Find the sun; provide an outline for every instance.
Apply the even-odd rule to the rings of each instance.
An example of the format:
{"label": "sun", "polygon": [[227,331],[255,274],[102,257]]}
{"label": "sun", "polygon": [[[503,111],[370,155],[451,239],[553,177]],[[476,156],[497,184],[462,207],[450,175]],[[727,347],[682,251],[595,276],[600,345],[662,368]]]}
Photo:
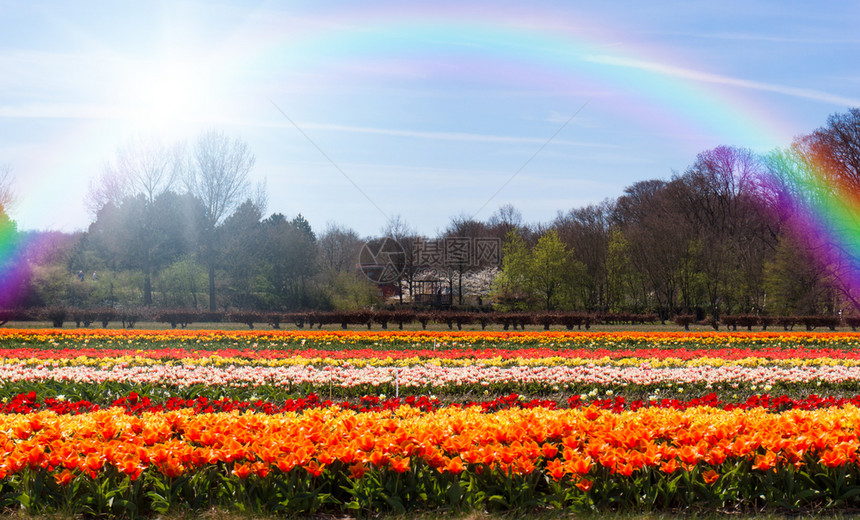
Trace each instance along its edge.
{"label": "sun", "polygon": [[120,96],[123,100],[125,116],[137,131],[168,133],[180,132],[183,128],[203,125],[217,117],[213,101],[214,93],[218,85],[210,71],[202,64],[198,62],[165,59],[152,61],[138,62],[128,69]]}

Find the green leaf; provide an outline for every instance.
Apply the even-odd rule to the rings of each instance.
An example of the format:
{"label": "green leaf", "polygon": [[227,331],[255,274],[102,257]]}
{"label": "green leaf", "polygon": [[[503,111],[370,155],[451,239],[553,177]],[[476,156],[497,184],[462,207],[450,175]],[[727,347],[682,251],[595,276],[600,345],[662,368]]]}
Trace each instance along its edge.
{"label": "green leaf", "polygon": [[845,492],[838,497],[838,501],[839,500],[845,501],[851,498],[860,494],[860,486],[852,486]]}
{"label": "green leaf", "polygon": [[399,513],[402,514],[406,512],[406,510],[401,500],[398,496],[389,496],[383,493],[382,497],[395,513]]}

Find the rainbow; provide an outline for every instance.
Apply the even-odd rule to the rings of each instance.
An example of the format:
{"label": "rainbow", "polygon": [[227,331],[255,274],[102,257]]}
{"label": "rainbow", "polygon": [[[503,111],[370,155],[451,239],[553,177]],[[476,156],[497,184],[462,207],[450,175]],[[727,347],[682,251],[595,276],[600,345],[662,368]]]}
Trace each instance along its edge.
{"label": "rainbow", "polygon": [[[347,12],[334,19],[328,17],[326,26],[297,27],[298,32],[284,36],[284,26],[273,26],[270,33],[253,35],[256,64],[291,71],[296,75],[326,72],[347,82],[355,70],[377,70],[412,77],[428,77],[446,81],[469,82],[479,87],[503,84],[530,87],[556,87],[570,93],[570,112],[593,96],[593,103],[627,121],[637,121],[647,133],[662,132],[677,136],[691,133],[708,136],[715,145],[732,144],[763,151],[785,144],[793,137],[788,122],[759,99],[719,75],[699,71],[670,49],[637,45],[635,50],[617,42],[629,38],[594,28],[604,25],[568,15],[512,8],[477,10],[473,7],[447,5],[444,16],[436,9],[387,6],[385,11],[356,10]],[[287,93],[291,85],[284,80],[282,86]],[[276,90],[271,97],[279,100]]]}
{"label": "rainbow", "polygon": [[860,304],[860,193],[846,182],[842,176],[829,174],[832,168],[819,159],[803,153],[795,147],[784,151],[774,151],[768,157],[771,186],[775,191],[779,205],[796,239],[801,240],[803,244],[834,277],[844,294],[856,304]]}
{"label": "rainbow", "polygon": [[[223,42],[223,48],[211,50],[226,69],[244,71],[277,69],[282,75],[272,80],[260,99],[270,98],[277,102],[288,96],[292,80],[320,73],[350,81],[354,69],[377,70],[455,82],[467,81],[480,88],[489,85],[556,86],[571,100],[569,114],[586,101],[642,128],[643,134],[699,135],[714,146],[727,143],[763,152],[789,143],[795,132],[774,107],[768,106],[748,87],[751,82],[729,81],[694,64],[675,51],[648,43],[624,44],[630,37],[607,30],[604,21],[586,19],[571,11],[542,10],[531,7],[479,5],[443,1],[432,6],[385,2],[382,7],[343,7],[335,16],[310,1],[299,6],[304,13],[293,16],[269,12],[264,6],[250,16]],[[833,201],[821,207],[795,200],[794,207],[809,214],[808,225],[820,232],[837,233],[835,212],[846,194],[838,193]],[[56,149],[77,153],[91,146],[80,140],[106,141],[105,133],[87,121],[86,132],[71,133]],[[33,180],[58,167],[54,162],[69,157],[64,153],[44,154],[44,164],[35,168]],[[15,265],[15,248],[7,245],[0,250],[0,258],[6,266]],[[848,205],[838,211],[850,213],[858,208]],[[280,116],[272,110],[268,126]],[[850,236],[840,238],[847,244]]]}
{"label": "rainbow", "polygon": [[28,282],[29,265],[26,259],[27,248],[24,246],[22,236],[18,233],[16,224],[4,213],[0,212],[0,309],[12,307],[21,300],[26,290],[26,282]]}

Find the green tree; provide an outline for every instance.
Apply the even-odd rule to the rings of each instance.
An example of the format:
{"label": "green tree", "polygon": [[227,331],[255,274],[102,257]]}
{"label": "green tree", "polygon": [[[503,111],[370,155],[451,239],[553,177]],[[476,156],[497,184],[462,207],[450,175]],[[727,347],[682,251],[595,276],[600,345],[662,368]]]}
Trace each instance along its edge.
{"label": "green tree", "polygon": [[624,190],[624,195],[618,199],[615,205],[614,218],[630,245],[630,257],[637,273],[641,273],[643,284],[643,294],[648,296],[648,307],[655,309],[663,322],[677,312],[679,277],[690,240],[694,237],[690,224],[679,217],[677,197],[673,196],[672,187],[664,181],[653,180],[638,182]]}
{"label": "green tree", "polygon": [[39,303],[42,305],[65,305],[67,301],[68,287],[72,281],[73,275],[66,269],[62,266],[54,264],[34,266],[31,282]]}
{"label": "green tree", "polygon": [[227,276],[228,284],[229,301],[238,308],[250,309],[261,308],[265,305],[259,298],[262,287],[262,274],[263,270],[265,241],[261,210],[254,202],[247,200],[229,216],[218,230],[219,240],[219,264]]}
{"label": "green tree", "polygon": [[271,301],[270,305],[282,309],[310,307],[312,303],[308,283],[311,277],[316,273],[317,263],[316,255],[318,250],[315,241],[315,236],[308,226],[303,225],[304,219],[289,221],[281,214],[275,214],[263,221],[263,256],[265,264],[264,271],[265,284]]}
{"label": "green tree", "polygon": [[683,306],[692,311],[692,306],[705,307],[712,316],[717,317],[722,313],[750,312],[761,299],[761,292],[751,285],[762,271],[767,252],[773,251],[776,245],[773,231],[776,223],[767,205],[763,188],[764,164],[760,157],[745,149],[720,146],[697,155],[695,163],[681,176],[676,176],[669,185],[679,219],[690,224],[692,238],[688,248],[680,286]]}
{"label": "green tree", "polygon": [[326,283],[323,290],[330,305],[337,310],[354,310],[365,309],[381,305],[383,301],[380,289],[354,269],[350,271],[338,271],[326,273]]}
{"label": "green tree", "polygon": [[528,308],[532,305],[528,274],[530,262],[530,250],[522,236],[515,230],[509,231],[502,248],[502,268],[494,282],[492,295],[497,305],[503,310],[520,310]]}
{"label": "green tree", "polygon": [[766,264],[765,270],[764,287],[768,296],[768,309],[773,313],[779,315],[809,315],[818,314],[824,311],[833,311],[832,305],[834,288],[826,266],[816,261],[812,250],[808,249],[806,240],[796,240],[787,235],[781,235],[774,258]]}
{"label": "green tree", "polygon": [[157,281],[163,296],[164,304],[170,307],[179,308],[189,308],[198,309],[201,305],[201,297],[206,294],[205,289],[207,285],[207,273],[205,268],[195,261],[193,257],[189,255],[176,261],[162,271]]}
{"label": "green tree", "polygon": [[614,227],[610,232],[607,250],[606,268],[607,278],[607,305],[610,312],[619,312],[632,309],[639,311],[643,310],[645,302],[639,295],[641,284],[641,277],[636,271],[630,257],[630,245],[622,232]]}
{"label": "green tree", "polygon": [[[98,219],[95,231],[107,231],[108,237],[102,237],[102,245],[107,246],[125,267],[139,269],[143,275],[143,305],[153,305],[152,277],[175,256],[171,250],[179,246],[174,241],[179,221],[175,212],[178,195],[172,191],[180,171],[181,159],[181,145],[166,146],[156,141],[138,141],[131,142],[117,152],[116,158],[106,165],[98,181],[90,186],[88,204]],[[113,221],[104,222],[105,218]]]}
{"label": "green tree", "polygon": [[208,270],[209,284],[209,311],[216,311],[216,270],[219,259],[219,236],[217,230],[222,223],[246,198],[249,188],[248,175],[255,163],[255,158],[246,143],[239,139],[231,139],[222,132],[211,130],[200,135],[193,150],[193,166],[188,170],[185,181],[187,190],[199,200],[203,208],[199,247],[201,257]]}
{"label": "green tree", "polygon": [[302,233],[309,239],[312,241],[316,241],[316,236],[311,227],[310,223],[306,220],[304,216],[299,213],[291,222],[294,229]]}
{"label": "green tree", "polygon": [[190,250],[192,245],[195,226],[193,215],[193,199],[168,191],[159,194],[153,201],[143,194],[125,198],[118,207],[109,202],[99,210],[97,218],[88,231],[87,242],[98,251],[108,269],[115,270],[131,269],[139,271],[142,276],[142,304],[153,305],[152,278],[162,269]]}
{"label": "green tree", "polygon": [[551,230],[541,236],[531,252],[530,260],[529,284],[532,289],[541,299],[545,310],[553,310],[563,301],[570,301],[573,287],[577,276],[581,277],[585,273],[583,264],[574,261],[571,253],[560,239],[556,230]]}
{"label": "green tree", "polygon": [[577,281],[584,275],[584,265],[573,258],[572,253],[560,239],[556,230],[549,230],[540,237],[534,247],[529,248],[524,239],[515,231],[510,233],[503,247],[502,269],[494,285],[494,295],[502,305],[512,308],[532,308],[539,307],[550,311],[561,306],[572,306],[577,303],[576,298]]}

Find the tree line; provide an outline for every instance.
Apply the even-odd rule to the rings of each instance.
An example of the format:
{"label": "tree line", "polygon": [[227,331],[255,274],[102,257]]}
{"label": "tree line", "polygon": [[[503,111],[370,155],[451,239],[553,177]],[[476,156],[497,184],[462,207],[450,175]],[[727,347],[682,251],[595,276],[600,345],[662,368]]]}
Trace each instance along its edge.
{"label": "tree line", "polygon": [[[267,214],[266,186],[252,186],[248,178],[256,159],[246,143],[216,130],[204,132],[190,145],[136,142],[120,150],[93,181],[87,202],[94,219],[84,233],[20,232],[5,211],[11,199],[7,173],[0,181],[0,239],[18,246],[6,256],[0,307],[28,307],[198,309],[212,312],[382,309],[395,306],[487,307],[503,311],[570,311],[600,313],[656,314],[662,321],[680,315],[718,320],[723,315],[837,315],[856,311],[860,256],[853,242],[837,238],[860,235],[856,211],[829,215],[826,229],[816,228],[812,214],[848,193],[860,193],[860,108],[831,116],[825,125],[782,149],[761,156],[743,148],[723,146],[700,153],[689,167],[665,180],[645,180],[626,187],[618,198],[561,212],[548,223],[526,224],[514,206],[504,205],[485,221],[457,215],[437,237],[419,236],[400,216],[389,221],[377,237],[363,237],[346,226],[330,223],[319,232],[301,215]],[[428,263],[420,248],[429,244],[476,245],[479,239],[498,241],[498,257]],[[361,270],[362,256],[384,237],[393,238],[400,248],[387,266],[395,275],[381,282]]]}

